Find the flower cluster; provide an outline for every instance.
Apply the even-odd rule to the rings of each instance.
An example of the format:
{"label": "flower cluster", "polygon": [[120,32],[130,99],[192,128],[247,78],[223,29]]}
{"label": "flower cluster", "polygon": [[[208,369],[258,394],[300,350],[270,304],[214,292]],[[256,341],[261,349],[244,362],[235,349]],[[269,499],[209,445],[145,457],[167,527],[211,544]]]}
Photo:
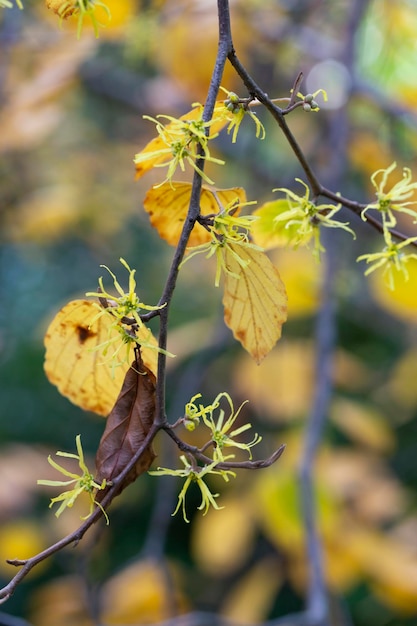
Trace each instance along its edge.
{"label": "flower cluster", "polygon": [[[225,164],[222,160],[212,157],[209,150],[208,142],[219,134],[207,132],[215,121],[205,122],[201,119],[179,119],[166,115],[158,115],[156,119],[147,115],[143,118],[154,122],[160,141],[154,150],[144,150],[135,155],[134,162],[137,166],[145,161],[153,162],[153,167],[168,167],[166,178],[161,184],[171,181],[178,167],[184,172],[186,162],[208,183],[214,184],[197,164],[199,159],[219,164]],[[168,120],[169,124],[165,125],[161,122],[161,118]],[[200,104],[193,105],[202,110]]]}
{"label": "flower cluster", "polygon": [[309,93],[305,95],[299,92],[295,95],[301,100],[303,110],[307,112],[318,112],[320,109],[318,102],[317,104],[316,97],[321,93],[324,101],[327,102],[328,98],[327,93],[324,89],[318,89],[313,93]]}
{"label": "flower cluster", "polygon": [[395,227],[397,223],[396,214],[401,213],[411,215],[414,219],[414,223],[417,223],[417,210],[409,208],[413,205],[417,204],[417,200],[411,201],[409,200],[417,189],[417,182],[412,182],[412,174],[409,168],[403,168],[403,175],[401,180],[395,184],[388,191],[386,188],[389,176],[397,167],[396,161],[387,168],[378,170],[371,176],[371,181],[376,190],[376,202],[368,204],[362,212],[362,219],[366,222],[366,213],[370,210],[377,210],[381,215],[384,231]]}
{"label": "flower cluster", "polygon": [[417,236],[411,237],[399,243],[393,243],[391,233],[388,231],[384,233],[386,245],[381,252],[365,254],[358,257],[357,261],[365,260],[370,266],[365,272],[365,276],[368,275],[378,269],[382,268],[385,279],[388,286],[391,290],[394,290],[395,284],[395,272],[399,272],[403,274],[404,278],[408,280],[409,276],[406,264],[412,259],[417,259],[417,253],[405,253],[404,248],[417,241]]}
{"label": "flower cluster", "polygon": [[[224,448],[234,447],[248,452],[251,459],[251,448],[262,440],[257,433],[249,443],[244,443],[234,439],[252,427],[250,423],[234,428],[235,423],[245,402],[241,404],[237,410],[234,409],[233,401],[227,392],[222,392],[214,399],[213,403],[206,405],[196,402],[202,394],[195,394],[186,405],[184,417],[179,421],[189,430],[193,430],[201,423],[210,430],[210,438],[200,451],[201,453],[206,452],[209,447],[213,448],[212,462],[200,467],[193,455],[181,456],[180,458],[185,467],[181,469],[174,470],[162,467],[148,473],[152,475],[169,475],[186,479],[179,495],[178,503],[173,515],[182,507],[184,519],[188,523],[185,506],[186,491],[194,481],[200,489],[202,500],[198,508],[206,514],[211,506],[216,509],[221,509],[215,500],[219,494],[213,494],[205,481],[207,475],[219,475],[227,482],[230,477],[235,477],[235,473],[228,469],[220,468],[219,464],[234,458],[234,455],[224,455]],[[221,406],[223,400],[227,402],[228,418],[226,412]]]}
{"label": "flower cluster", "polygon": [[[112,278],[114,286],[118,295],[111,294],[104,288],[103,277],[99,277],[99,290],[95,292],[87,292],[87,296],[95,297],[99,299],[101,306],[97,305],[100,310],[94,320],[103,315],[107,315],[111,317],[112,322],[109,327],[109,338],[94,349],[102,351],[105,356],[111,344],[118,344],[109,359],[114,366],[124,364],[130,357],[130,350],[132,346],[136,345],[158,350],[161,350],[150,340],[151,334],[138,336],[138,331],[145,327],[139,315],[141,310],[150,311],[160,310],[163,306],[151,306],[141,302],[136,292],[135,270],[131,268],[124,259],[120,258],[121,263],[129,273],[128,291],[124,291],[117,279],[116,275],[105,265],[100,266],[106,269]],[[125,345],[126,349],[126,360],[117,362],[116,357]]]}
{"label": "flower cluster", "polygon": [[255,122],[256,130],[256,137],[263,139],[265,135],[265,129],[256,115],[250,108],[253,98],[241,98],[235,93],[222,88],[227,95],[226,100],[217,102],[211,121],[203,121],[203,106],[199,103],[194,103],[193,108],[190,112],[178,118],[167,115],[157,115],[156,118],[145,115],[144,118],[154,123],[156,127],[157,136],[146,145],[134,158],[138,178],[151,168],[164,167],[168,169],[165,179],[157,187],[167,182],[171,182],[177,169],[184,171],[186,164],[190,165],[208,184],[214,184],[198,165],[200,160],[217,164],[223,165],[224,161],[210,155],[209,142],[218,136],[220,131],[227,126],[227,132],[232,134],[232,143],[236,142],[238,132],[243,119],[248,115]]}
{"label": "flower cluster", "polygon": [[57,463],[49,456],[48,461],[51,466],[70,479],[65,481],[45,480],[38,480],[36,484],[48,486],[62,486],[75,485],[71,490],[65,491],[58,496],[51,499],[50,508],[57,502],[61,503],[55,514],[58,518],[66,508],[71,508],[78,497],[83,493],[87,493],[90,500],[90,511],[83,519],[87,519],[93,512],[94,506],[98,506],[101,510],[108,524],[109,520],[107,515],[102,506],[95,499],[95,491],[105,489],[108,484],[105,479],[99,484],[95,481],[93,476],[86,465],[82,448],[80,435],[76,436],[76,444],[77,454],[69,453],[58,451],[57,456],[76,459],[82,474],[77,474],[68,470]]}
{"label": "flower cluster", "polygon": [[[224,456],[223,447],[235,447],[247,451],[250,459],[252,456],[250,448],[257,444],[261,441],[261,437],[257,433],[250,443],[237,442],[234,438],[251,428],[251,424],[245,424],[235,429],[231,430],[239,415],[242,408],[248,401],[243,402],[235,412],[232,399],[227,392],[221,392],[215,399],[212,404],[205,406],[200,404],[197,406],[194,401],[201,397],[201,394],[195,395],[186,406],[184,421],[186,427],[191,422],[195,426],[196,422],[201,417],[204,424],[211,432],[211,439],[210,443],[214,446],[213,459],[219,462],[222,462],[229,458]],[[223,399],[228,403],[229,415],[225,420],[226,411],[220,406]],[[218,415],[215,420],[214,413],[218,411]]]}
{"label": "flower cluster", "polygon": [[[242,259],[233,247],[236,246],[244,246],[259,250],[263,249],[250,242],[249,237],[250,230],[254,221],[259,218],[253,215],[240,216],[238,213],[242,204],[238,204],[234,201],[224,208],[219,203],[220,209],[219,213],[208,218],[206,224],[211,236],[211,241],[197,246],[188,248],[189,254],[184,260],[183,264],[195,255],[205,253],[207,258],[216,257],[216,264],[215,287],[219,286],[222,272],[231,274],[226,261],[226,256],[229,252],[243,268],[246,267],[248,262]],[[247,202],[246,205],[250,204],[254,204],[254,202]]]}
{"label": "flower cluster", "polygon": [[256,115],[250,108],[250,103],[252,102],[252,98],[240,98],[235,92],[229,92],[221,86],[222,91],[223,91],[228,95],[224,102],[224,109],[222,113],[229,123],[227,127],[228,135],[233,129],[232,139],[232,143],[236,142],[238,131],[243,120],[247,115],[254,121],[256,129],[256,138],[264,139],[266,135],[264,126]]}
{"label": "flower cluster", "polygon": [[355,239],[355,233],[348,225],[348,223],[341,222],[332,218],[341,210],[341,205],[325,204],[318,205],[310,199],[310,188],[299,178],[295,179],[305,187],[305,195],[301,196],[285,188],[274,189],[273,191],[281,191],[286,193],[288,206],[288,210],[279,213],[274,219],[275,224],[278,230],[283,226],[293,235],[290,241],[291,244],[296,247],[301,244],[307,244],[312,237],[314,241],[314,249],[313,253],[318,259],[324,250],[320,240],[320,231],[321,227],[332,228],[340,228],[350,233]]}
{"label": "flower cluster", "polygon": [[402,179],[387,190],[388,179],[398,165],[394,162],[387,168],[376,171],[371,177],[371,181],[376,190],[376,201],[367,205],[362,212],[362,219],[366,222],[368,210],[377,210],[381,217],[384,241],[385,244],[381,252],[360,255],[356,261],[364,261],[371,266],[364,272],[367,275],[382,267],[388,287],[393,291],[395,284],[395,272],[401,272],[407,281],[408,278],[407,262],[411,259],[417,259],[417,253],[405,252],[406,247],[417,242],[417,236],[407,238],[399,243],[393,242],[391,230],[397,225],[397,214],[405,214],[414,218],[414,223],[417,224],[417,210],[410,207],[417,204],[417,200],[409,200],[417,190],[417,182],[412,182],[412,174],[410,168],[403,168],[403,174]]}
{"label": "flower cluster", "polygon": [[200,490],[202,498],[201,503],[197,509],[204,510],[204,516],[208,511],[211,506],[217,510],[221,509],[215,499],[220,495],[217,493],[212,493],[204,480],[207,475],[219,475],[227,482],[230,476],[235,477],[235,473],[229,470],[216,470],[217,461],[203,467],[198,466],[193,457],[189,460],[185,455],[181,455],[180,459],[184,465],[184,469],[172,470],[168,468],[160,468],[148,473],[152,475],[169,475],[184,478],[186,479],[179,495],[177,505],[172,515],[175,515],[182,506],[183,518],[188,524],[189,520],[186,514],[185,501],[186,493],[189,487],[192,483],[196,483]]}

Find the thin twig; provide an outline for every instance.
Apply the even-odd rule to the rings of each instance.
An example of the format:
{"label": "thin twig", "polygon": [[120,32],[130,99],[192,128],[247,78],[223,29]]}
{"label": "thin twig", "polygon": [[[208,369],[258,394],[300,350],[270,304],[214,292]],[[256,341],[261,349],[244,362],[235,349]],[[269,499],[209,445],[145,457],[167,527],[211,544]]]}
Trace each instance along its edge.
{"label": "thin twig", "polygon": [[[247,469],[251,470],[265,468],[270,466],[278,460],[285,450],[285,444],[283,444],[271,455],[265,459],[253,461],[231,461],[219,462],[216,466],[216,468],[224,470],[231,469]],[[184,452],[188,453],[198,460],[206,464],[212,463],[213,459],[204,455],[200,448],[188,444],[178,437],[174,429],[171,425],[167,424],[163,428],[173,440],[179,449]]]}
{"label": "thin twig", "polygon": [[[344,206],[354,212],[355,214],[360,215],[367,205],[350,199],[338,193],[334,192],[322,185],[303,152],[298,142],[286,122],[285,115],[289,110],[282,109],[275,104],[253,79],[249,74],[238,58],[233,48],[228,58],[245,85],[252,97],[260,101],[271,114],[277,122],[293,152],[303,170],[312,190],[314,196],[318,197],[322,196]],[[381,233],[384,232],[381,222],[371,216],[367,215],[366,222]],[[404,241],[409,238],[406,234],[394,229],[390,229],[391,236],[397,240]],[[417,247],[417,242],[409,242],[413,247]]]}

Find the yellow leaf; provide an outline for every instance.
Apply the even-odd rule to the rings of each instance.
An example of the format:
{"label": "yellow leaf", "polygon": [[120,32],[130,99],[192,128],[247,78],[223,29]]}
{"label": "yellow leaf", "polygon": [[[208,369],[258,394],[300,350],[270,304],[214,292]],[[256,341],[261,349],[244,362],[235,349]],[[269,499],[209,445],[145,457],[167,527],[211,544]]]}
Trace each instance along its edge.
{"label": "yellow leaf", "polygon": [[82,577],[70,576],[63,576],[59,578],[55,576],[51,581],[36,589],[31,597],[30,610],[30,622],[37,626],[57,626],[58,623],[62,626],[94,626],[93,621],[89,614],[88,602],[85,593],[85,582]]}
{"label": "yellow leaf", "polygon": [[[253,547],[255,536],[255,526],[245,501],[241,498],[225,498],[222,503],[225,508],[219,516],[216,511],[212,510],[205,516],[198,516],[193,526],[192,543],[192,553],[199,566],[207,573],[217,577],[228,576],[240,568],[247,560]],[[228,541],[223,541],[226,536]]]}
{"label": "yellow leaf", "polygon": [[350,531],[345,540],[346,549],[358,562],[370,580],[373,590],[385,604],[414,615],[417,604],[417,558],[410,550],[408,546],[392,538],[372,529],[357,528]]}
{"label": "yellow leaf", "polygon": [[[263,530],[272,543],[294,555],[304,555],[305,529],[302,513],[299,482],[297,476],[297,469],[280,466],[280,473],[267,471],[258,477],[253,493],[254,503],[254,509]],[[337,500],[322,483],[316,483],[315,492],[318,520],[323,539],[334,536],[340,527],[341,515],[340,504]]]}
{"label": "yellow leaf", "polygon": [[25,198],[22,204],[15,207],[15,211],[6,222],[5,228],[13,240],[21,243],[29,241],[41,244],[58,240],[62,237],[67,237],[69,232],[75,228],[79,217],[74,208],[74,198],[72,189],[68,187],[58,187],[54,188],[43,188]]}
{"label": "yellow leaf", "polygon": [[109,625],[132,624],[149,624],[161,622],[172,617],[170,610],[173,604],[180,613],[186,609],[186,602],[179,588],[178,570],[168,563],[162,564],[151,559],[147,559],[133,564],[125,568],[107,582],[103,588],[102,596],[103,608],[103,622]]}
{"label": "yellow leaf", "polygon": [[[163,75],[168,77],[179,90],[183,97],[187,97],[187,92],[192,99],[202,100],[206,98],[216,54],[218,43],[218,26],[216,16],[210,4],[191,2],[187,0],[175,0],[175,10],[166,10],[160,22],[158,37],[159,44],[156,48],[154,59]],[[237,10],[233,18],[234,31],[233,35],[234,44],[239,51],[239,57],[244,64],[249,58],[250,52],[250,41],[256,41],[257,34],[253,27],[252,11]],[[222,78],[222,84],[229,89],[241,89],[242,85],[231,65],[227,62]]]}
{"label": "yellow leaf", "polygon": [[[312,258],[311,251],[304,247],[301,247],[295,250],[291,248],[282,248],[273,252],[272,261],[276,267],[278,267],[286,288],[288,299],[288,315],[290,319],[297,317],[310,315],[316,311],[319,305],[322,279],[322,264],[315,262]],[[255,221],[252,228],[256,228],[257,222]]]}
{"label": "yellow leaf", "polygon": [[[172,184],[167,182],[156,188],[151,188],[147,193],[144,200],[144,208],[148,212],[152,226],[158,231],[160,237],[172,245],[177,245],[188,210],[192,187],[191,183],[172,181]],[[222,207],[226,206],[238,200],[240,204],[246,202],[246,194],[244,188],[237,188],[218,190],[211,190],[203,186],[200,201],[200,211],[202,216],[219,213],[220,207],[216,195]],[[190,237],[188,246],[198,246],[211,240],[210,234],[201,224],[196,223]],[[235,214],[239,214],[240,209],[239,205]]]}
{"label": "yellow leaf", "polygon": [[[16,567],[7,563],[5,559],[23,559],[31,557],[45,549],[46,545],[46,541],[41,526],[33,521],[25,520],[19,520],[14,520],[5,524],[0,527],[0,574],[7,578],[14,573]],[[30,573],[37,573],[37,568]],[[45,562],[41,565],[46,565]]]}
{"label": "yellow leaf", "polygon": [[[394,315],[407,321],[417,323],[417,259],[411,258],[405,266],[409,276],[408,280],[401,271],[393,270],[395,289],[391,290],[387,284],[383,272],[378,270],[372,273],[369,277],[370,285],[374,296],[377,302],[384,308]],[[410,252],[415,252],[415,249],[410,249]]]}
{"label": "yellow leaf", "polygon": [[[289,245],[298,235],[299,224],[294,224],[287,227],[287,222],[283,221],[279,222],[274,221],[276,217],[289,210],[291,206],[286,198],[265,203],[252,213],[259,218],[254,223],[251,230],[254,242],[258,245],[266,249],[270,249],[276,247],[281,247]],[[302,243],[307,243],[312,238],[310,233]]]}
{"label": "yellow leaf", "polygon": [[[379,169],[387,168],[387,164],[394,162],[393,154],[389,150],[386,144],[375,133],[367,132],[362,128],[358,131],[352,133],[348,146],[349,159],[353,165],[365,178],[370,176]],[[369,192],[373,195],[375,190],[369,181]]]}
{"label": "yellow leaf", "polygon": [[221,614],[233,623],[253,625],[259,623],[264,622],[274,604],[278,592],[282,586],[284,579],[283,567],[279,562],[278,557],[268,556],[258,562],[233,586],[221,608]]}
{"label": "yellow leaf", "polygon": [[314,388],[314,350],[312,344],[306,341],[293,341],[283,340],[279,347],[270,354],[269,358],[258,366],[250,359],[242,358],[238,364],[234,374],[234,383],[236,390],[256,406],[259,414],[265,420],[281,422],[290,422],[304,416],[309,410],[312,400]]}
{"label": "yellow leaf", "polygon": [[387,525],[404,514],[408,504],[407,494],[396,477],[392,475],[382,459],[366,450],[359,453],[356,449],[338,446],[337,448],[324,450],[320,456],[317,468],[318,481],[339,501],[341,510],[345,508],[342,503],[347,505],[347,511],[354,514],[362,523],[374,525],[380,524]]}
{"label": "yellow leaf", "polygon": [[[259,364],[274,346],[281,335],[281,328],[287,317],[287,298],[284,285],[276,269],[264,252],[246,246],[229,243],[224,249],[225,263],[227,270],[224,274],[224,294],[223,299],[225,323],[230,327],[234,335],[254,359]],[[237,255],[245,265],[244,267],[238,262],[235,255]]]}
{"label": "yellow leaf", "polygon": [[[85,300],[74,300],[62,308],[49,325],[44,339],[46,350],[44,369],[49,381],[57,387],[60,393],[85,410],[91,411],[106,416],[111,410],[122,386],[125,375],[130,364],[129,359],[124,363],[126,354],[123,348],[117,359],[121,366],[113,367],[111,363],[105,363],[106,358],[101,351],[95,348],[118,333],[110,328],[112,323],[110,315],[102,315],[97,318],[98,310],[94,302]],[[156,373],[157,351],[149,348],[142,348],[142,357],[145,364]],[[142,327],[137,335],[145,340],[157,344],[148,328]]]}
{"label": "yellow leaf", "polygon": [[[417,405],[417,393],[416,378],[415,374],[417,370],[417,349],[413,348],[404,354],[396,364],[392,373],[391,379],[388,384],[388,390],[393,399],[400,405],[402,409],[413,410]],[[404,420],[404,411],[401,411],[402,417]],[[411,411],[410,416],[414,414]]]}
{"label": "yellow leaf", "polygon": [[369,447],[377,451],[384,452],[392,451],[395,446],[395,439],[392,430],[383,415],[374,409],[359,404],[348,400],[338,399],[333,404],[331,410],[331,419],[338,427],[343,432],[354,440]]}
{"label": "yellow leaf", "polygon": [[[157,165],[170,161],[173,157],[173,153],[163,154],[159,154],[158,152],[167,148],[167,146],[161,137],[158,135],[148,143],[138,154],[142,155],[147,154],[156,153],[154,156],[135,163],[136,173],[135,179],[139,179],[146,173]],[[190,111],[178,118],[178,120],[194,121],[202,118],[203,109],[203,105],[197,105]],[[220,131],[228,122],[227,118],[217,120],[210,127],[209,132],[210,136],[214,135]],[[168,132],[177,127],[177,121],[164,125]],[[216,106],[214,113],[224,109],[224,104],[219,102]]]}

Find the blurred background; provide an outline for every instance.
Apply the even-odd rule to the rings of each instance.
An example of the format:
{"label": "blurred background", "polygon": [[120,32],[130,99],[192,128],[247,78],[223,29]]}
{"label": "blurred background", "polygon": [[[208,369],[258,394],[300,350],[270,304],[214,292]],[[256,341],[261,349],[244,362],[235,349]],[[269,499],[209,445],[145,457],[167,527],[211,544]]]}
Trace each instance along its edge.
{"label": "blurred background", "polygon": [[[76,435],[80,432],[91,467],[105,421],[74,406],[47,381],[43,371],[43,336],[50,320],[65,303],[95,289],[105,263],[123,279],[119,257],[136,267],[139,293],[145,303],[157,303],[174,250],[159,239],[141,205],[147,190],[161,179],[158,170],[135,182],[133,157],[153,136],[155,126],[141,115],[183,115],[194,101],[204,102],[217,46],[216,4],[205,0],[107,0],[113,17],[97,38],[87,23],[78,42],[75,23],[62,23],[41,2],[25,0],[25,10],[0,9],[0,579],[5,585],[15,571],[4,559],[30,556],[77,527],[85,508],[74,506],[57,521],[48,505],[52,493],[35,483],[38,478],[52,477],[46,458],[57,450],[74,451]],[[257,367],[224,326],[220,290],[214,289],[214,266],[198,257],[183,267],[172,307],[169,349],[178,356],[170,364],[167,393],[170,421],[182,416],[184,403],[200,391],[207,404],[221,391],[228,391],[237,403],[249,399],[241,414],[264,438],[253,454],[263,459],[285,441],[288,449],[275,466],[258,472],[241,472],[232,483],[217,485],[224,510],[200,515],[198,490],[188,493],[189,524],[172,515],[180,485],[174,479],[143,476],[116,500],[110,511],[110,527],[94,529],[76,548],[63,551],[34,570],[3,608],[0,623],[12,624],[10,614],[35,626],[79,626],[156,623],[177,613],[195,610],[213,611],[244,624],[260,623],[303,608],[308,571],[298,492],[297,472],[315,385],[315,318],[320,305],[323,268],[306,248],[270,250],[289,295],[289,318],[276,349]],[[333,396],[317,464],[317,501],[334,625],[409,626],[417,624],[417,261],[409,262],[410,282],[400,281],[392,294],[377,271],[366,279],[356,256],[382,248],[379,236],[356,216],[344,214],[358,235],[355,241],[345,232],[331,232],[327,257],[336,274],[337,328]],[[287,120],[317,174],[325,185],[363,203],[374,199],[370,174],[395,162],[417,174],[417,83],[415,79],[417,14],[416,0],[231,0],[232,26],[236,51],[260,86],[272,97],[287,97],[299,71],[304,71],[303,93],[325,88],[329,98],[318,115],[296,110]],[[258,110],[268,138],[256,141],[252,120],[244,121],[235,146],[225,133],[216,141],[214,155],[227,160],[227,166],[207,169],[219,187],[244,186],[249,200],[273,200],[272,189],[285,186],[301,192],[294,179],[303,175],[273,120]],[[177,467],[177,452],[160,438],[157,465]],[[222,83],[225,88],[247,96],[229,66]],[[399,225],[411,234],[412,224]]]}

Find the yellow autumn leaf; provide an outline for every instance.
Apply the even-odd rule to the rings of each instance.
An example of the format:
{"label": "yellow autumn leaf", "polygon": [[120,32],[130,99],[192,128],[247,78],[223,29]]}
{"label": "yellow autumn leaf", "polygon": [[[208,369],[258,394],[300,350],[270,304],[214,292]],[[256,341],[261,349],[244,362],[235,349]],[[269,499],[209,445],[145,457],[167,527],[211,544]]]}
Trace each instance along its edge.
{"label": "yellow autumn leaf", "polygon": [[[302,506],[300,498],[300,489],[297,474],[297,468],[291,468],[287,466],[280,466],[280,473],[265,472],[258,477],[253,489],[254,510],[263,531],[273,544],[294,555],[304,555],[305,529],[302,513]],[[340,527],[342,512],[338,501],[322,482],[317,482],[315,486],[315,494],[317,505],[318,522],[324,540],[335,535]]]}
{"label": "yellow autumn leaf", "polygon": [[[272,254],[271,259],[275,266],[279,268],[280,275],[285,285],[288,298],[288,315],[291,320],[297,317],[307,316],[315,313],[320,303],[320,299],[323,268],[321,264],[316,262],[312,258],[311,251],[304,247],[300,247],[296,249],[286,247],[275,250]],[[258,220],[253,223],[252,229],[256,229]]]}
{"label": "yellow autumn leaf", "polygon": [[[206,516],[198,516],[193,525],[191,543],[192,554],[196,562],[203,571],[213,576],[229,576],[238,570],[247,561],[254,546],[256,531],[253,519],[247,501],[241,498],[233,497],[223,499],[224,509],[221,516],[214,510],[210,510]],[[223,540],[227,536],[227,543]]]}
{"label": "yellow autumn leaf", "polygon": [[[192,183],[173,181],[164,183],[156,188],[149,189],[144,200],[144,207],[150,217],[151,224],[158,232],[160,237],[172,245],[177,245],[188,210],[192,187]],[[201,215],[205,216],[218,213],[221,206],[227,206],[238,200],[236,215],[240,213],[240,204],[246,203],[246,191],[242,188],[235,188],[219,190],[212,190],[203,186],[200,199],[200,209]],[[210,234],[201,224],[196,223],[190,237],[188,246],[198,246],[211,240]]]}
{"label": "yellow autumn leaf", "polygon": [[372,589],[385,605],[391,606],[398,610],[414,614],[417,603],[417,558],[408,546],[389,536],[384,535],[377,530],[360,527],[353,527],[345,536],[345,548],[358,563],[370,581]]}
{"label": "yellow autumn leaf", "polygon": [[[258,245],[266,249],[288,246],[298,236],[299,224],[287,225],[286,221],[275,221],[276,217],[289,210],[291,206],[288,199],[284,198],[265,203],[254,211],[253,214],[258,217],[252,227],[251,232],[254,242]],[[312,235],[309,234],[302,243],[308,243]]]}
{"label": "yellow autumn leaf", "polygon": [[410,417],[413,416],[413,410],[417,405],[417,387],[415,383],[415,374],[417,370],[417,349],[413,348],[400,357],[394,368],[392,374],[387,386],[389,394],[402,409],[401,414],[403,420],[405,417],[403,410],[410,411]]}
{"label": "yellow autumn leaf", "polygon": [[70,231],[76,227],[79,216],[75,208],[73,188],[61,186],[59,187],[43,188],[25,198],[23,202],[15,208],[14,212],[5,223],[5,230],[13,240],[19,242],[34,242],[43,244],[58,240],[63,236],[67,236]]}
{"label": "yellow autumn leaf", "polygon": [[[185,0],[175,0],[175,10],[166,10],[160,22],[158,33],[158,45],[155,50],[155,56],[153,60],[162,71],[163,75],[168,77],[179,89],[184,98],[189,94],[191,98],[203,101],[206,97],[210,82],[218,44],[218,26],[216,13],[211,9],[213,5]],[[250,41],[257,41],[258,34],[254,27],[251,11],[236,9],[233,18],[233,36],[234,44],[239,51],[239,58],[243,64],[249,60],[251,52]],[[231,64],[227,62],[222,77],[222,83],[227,89],[236,90],[242,88],[242,84]]]}
{"label": "yellow autumn leaf", "polygon": [[278,593],[284,582],[284,568],[277,556],[268,556],[263,558],[254,565],[233,585],[221,607],[221,614],[231,622],[243,625],[251,625],[264,622],[268,616],[274,604]]}
{"label": "yellow autumn leaf", "polygon": [[[97,346],[117,335],[117,331],[111,328],[112,320],[110,315],[102,315],[97,318],[98,310],[94,301],[74,300],[65,305],[57,314],[50,324],[46,332],[44,341],[46,349],[44,369],[49,381],[57,387],[60,393],[85,410],[92,411],[101,415],[107,416],[114,404],[121,388],[129,363],[125,358],[125,351],[116,356],[116,368],[107,362],[101,350],[96,350]],[[147,367],[156,373],[157,351],[143,346],[142,359]],[[149,329],[143,326],[138,332],[138,336],[149,342],[157,344]]]}
{"label": "yellow autumn leaf", "polygon": [[[136,156],[143,156],[143,155],[155,153],[154,156],[145,159],[141,158],[140,161],[135,163],[136,174],[135,178],[138,179],[150,170],[156,166],[172,160],[173,153],[160,153],[159,151],[166,149],[167,147],[160,135],[156,135]],[[194,121],[202,118],[203,106],[199,104],[176,120],[165,125],[165,128],[168,133],[173,129],[177,127],[178,120],[187,121]],[[212,124],[209,129],[209,136],[215,135],[229,123],[226,116],[217,117],[217,121]],[[224,104],[220,101],[216,106],[214,112],[214,117],[218,113],[224,110]]]}
{"label": "yellow autumn leaf", "polygon": [[[355,517],[367,525],[388,525],[403,515],[407,508],[408,497],[406,492],[396,477],[389,470],[383,459],[374,454],[370,454],[368,450],[360,451],[354,448],[345,446],[324,449],[320,455],[317,466],[317,479],[338,502],[341,510],[345,510],[349,517],[353,511]],[[347,504],[346,509],[342,503]]]}
{"label": "yellow autumn leaf", "polygon": [[330,413],[331,418],[341,431],[355,441],[379,452],[391,452],[395,446],[395,440],[393,432],[388,422],[380,412],[374,409],[349,400],[340,398],[333,402]]}
{"label": "yellow autumn leaf", "polygon": [[87,600],[85,596],[85,582],[81,576],[54,576],[51,580],[43,585],[36,588],[31,596],[30,609],[30,623],[39,626],[57,626],[57,624],[64,626],[94,626],[90,613]]}
{"label": "yellow autumn leaf", "polygon": [[[224,259],[227,270],[224,274],[224,292],[223,299],[225,323],[231,328],[235,337],[255,360],[259,364],[275,345],[281,335],[281,328],[287,317],[287,298],[285,288],[278,271],[264,252],[247,246],[230,243],[224,248]],[[243,264],[239,263],[236,257],[239,257]]]}
{"label": "yellow autumn leaf", "polygon": [[[392,291],[387,284],[385,277],[382,271],[375,271],[369,277],[369,281],[372,292],[375,299],[382,307],[394,315],[406,321],[417,323],[417,259],[410,258],[405,266],[408,274],[408,280],[404,273],[393,268],[394,282],[395,287]],[[416,251],[413,248],[412,252]]]}
{"label": "yellow autumn leaf", "polygon": [[238,363],[233,376],[235,390],[255,405],[263,420],[281,422],[289,422],[299,419],[307,414],[311,405],[315,383],[314,378],[315,356],[313,344],[304,340],[292,341],[284,339],[278,348],[271,353],[268,359],[258,366],[252,360],[242,357]]}
{"label": "yellow autumn leaf", "polygon": [[161,563],[151,559],[146,559],[135,563],[125,568],[109,579],[103,587],[102,592],[102,610],[103,622],[109,625],[132,624],[151,624],[167,620],[173,615],[169,612],[173,603],[179,612],[184,612],[187,608],[187,603],[179,587],[179,572],[175,565],[168,563]]}
{"label": "yellow autumn leaf", "polygon": [[[15,567],[6,562],[6,559],[23,559],[31,557],[45,549],[47,544],[41,525],[28,519],[24,520],[19,520],[13,519],[13,521],[7,522],[0,526],[0,576],[7,578],[12,574]],[[43,561],[40,573],[35,567],[31,574],[36,574],[41,573],[42,569],[47,565]]]}
{"label": "yellow autumn leaf", "polygon": [[[353,132],[348,143],[348,151],[350,163],[366,178],[366,176],[370,177],[377,170],[386,168],[387,164],[394,161],[393,155],[386,144],[375,133],[367,132],[362,127],[359,131]],[[373,195],[375,190],[369,181],[368,185],[370,194]]]}

